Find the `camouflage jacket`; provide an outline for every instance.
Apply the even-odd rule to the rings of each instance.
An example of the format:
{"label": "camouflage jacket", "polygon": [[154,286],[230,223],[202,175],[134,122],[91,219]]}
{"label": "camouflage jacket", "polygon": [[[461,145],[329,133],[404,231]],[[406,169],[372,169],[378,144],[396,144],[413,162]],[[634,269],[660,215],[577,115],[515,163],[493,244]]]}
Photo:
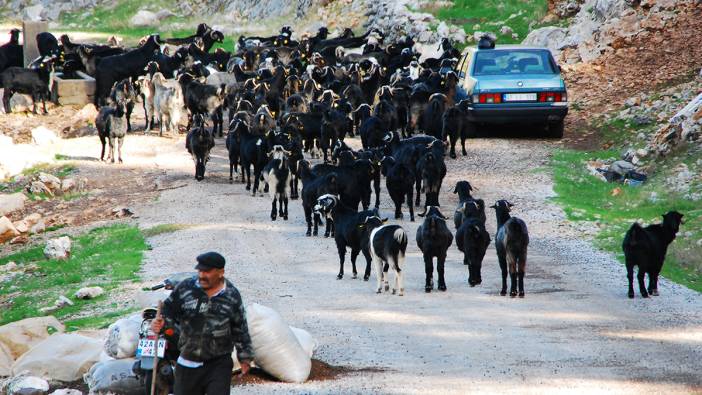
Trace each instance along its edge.
{"label": "camouflage jacket", "polygon": [[232,353],[236,347],[238,360],[253,359],[253,352],[243,303],[239,293],[232,283],[226,280],[226,288],[219,294],[209,298],[203,289],[199,286],[197,277],[193,277],[181,282],[164,302],[162,312],[167,327],[178,327],[180,331],[178,347],[183,358],[193,361],[206,361],[224,355]]}

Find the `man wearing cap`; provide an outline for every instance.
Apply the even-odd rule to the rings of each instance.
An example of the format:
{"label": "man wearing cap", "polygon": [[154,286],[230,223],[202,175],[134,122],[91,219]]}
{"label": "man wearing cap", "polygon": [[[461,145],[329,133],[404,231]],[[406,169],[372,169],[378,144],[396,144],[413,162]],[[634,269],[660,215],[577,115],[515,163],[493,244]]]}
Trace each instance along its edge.
{"label": "man wearing cap", "polygon": [[181,282],[164,302],[161,312],[162,316],[152,321],[152,328],[156,334],[165,328],[173,328],[177,325],[181,329],[178,344],[180,352],[176,368],[175,395],[222,395],[230,393],[233,364],[231,355],[235,347],[243,375],[249,371],[253,353],[243,303],[238,290],[224,276],[225,257],[215,252],[208,252],[197,256],[198,275]]}

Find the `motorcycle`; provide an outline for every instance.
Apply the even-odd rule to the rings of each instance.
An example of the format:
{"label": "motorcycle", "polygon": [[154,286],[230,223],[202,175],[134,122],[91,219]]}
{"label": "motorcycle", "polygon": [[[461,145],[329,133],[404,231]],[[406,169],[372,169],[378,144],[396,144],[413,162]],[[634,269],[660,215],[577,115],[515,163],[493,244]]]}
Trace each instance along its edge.
{"label": "motorcycle", "polygon": [[[173,393],[173,388],[175,380],[175,364],[180,353],[177,348],[179,332],[177,328],[169,328],[161,334],[154,333],[151,329],[151,322],[156,318],[160,311],[160,306],[156,308],[152,307],[142,310],[142,321],[139,332],[139,340],[136,355],[137,360],[132,369],[142,384],[146,395],[165,395]],[[151,291],[156,291],[161,289],[172,290],[182,281],[197,274],[195,273],[179,273],[171,276],[159,284],[150,288]]]}

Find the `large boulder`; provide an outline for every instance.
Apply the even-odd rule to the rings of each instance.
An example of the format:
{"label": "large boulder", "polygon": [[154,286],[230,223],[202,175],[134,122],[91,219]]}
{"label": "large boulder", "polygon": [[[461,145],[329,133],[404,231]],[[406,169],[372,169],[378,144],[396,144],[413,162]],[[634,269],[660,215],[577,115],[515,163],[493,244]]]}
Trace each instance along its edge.
{"label": "large boulder", "polygon": [[14,362],[12,370],[14,375],[27,371],[32,374],[52,380],[67,382],[79,380],[99,359],[102,349],[102,345],[100,340],[76,334],[54,334],[36,345]]}
{"label": "large boulder", "polygon": [[50,330],[61,333],[65,330],[64,326],[53,316],[29,318],[11,323],[0,327],[0,342],[6,346],[10,353],[13,359],[17,359],[31,348],[48,337]]}
{"label": "large boulder", "polygon": [[549,26],[531,31],[522,42],[523,45],[528,45],[546,47],[550,49],[555,54],[559,52],[563,47],[567,33],[567,29],[553,26]]}
{"label": "large boulder", "polygon": [[24,206],[27,198],[23,193],[19,192],[18,193],[8,194],[4,194],[0,195],[0,216],[3,216],[17,210],[21,210]]}
{"label": "large boulder", "polygon": [[53,144],[59,141],[59,138],[55,132],[43,126],[39,126],[31,130],[32,140],[33,143],[40,146]]}

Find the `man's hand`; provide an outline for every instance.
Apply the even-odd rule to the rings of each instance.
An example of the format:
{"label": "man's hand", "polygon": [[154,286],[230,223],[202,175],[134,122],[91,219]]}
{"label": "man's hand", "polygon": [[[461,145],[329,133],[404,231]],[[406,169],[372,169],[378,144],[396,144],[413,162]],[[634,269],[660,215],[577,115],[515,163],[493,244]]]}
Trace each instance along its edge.
{"label": "man's hand", "polygon": [[249,360],[243,360],[241,361],[240,362],[241,372],[240,377],[245,375],[249,373],[251,361]]}
{"label": "man's hand", "polygon": [[151,326],[151,330],[156,334],[160,334],[160,333],[163,328],[165,324],[165,322],[163,318],[159,317],[152,319]]}

